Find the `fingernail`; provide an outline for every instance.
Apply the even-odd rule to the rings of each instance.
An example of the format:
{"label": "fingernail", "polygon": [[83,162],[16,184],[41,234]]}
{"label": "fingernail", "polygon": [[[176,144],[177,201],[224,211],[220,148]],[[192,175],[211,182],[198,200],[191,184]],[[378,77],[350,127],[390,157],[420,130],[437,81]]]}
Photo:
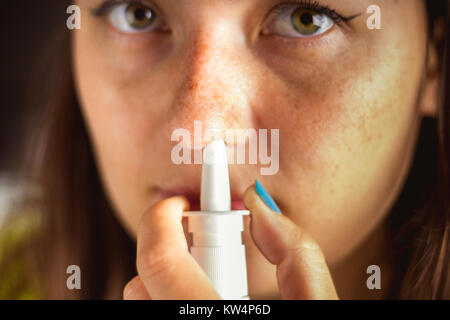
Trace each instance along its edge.
{"label": "fingernail", "polygon": [[281,214],[281,211],[275,202],[269,194],[264,188],[258,180],[255,180],[255,185],[256,191],[260,197],[264,202],[267,206],[277,213]]}

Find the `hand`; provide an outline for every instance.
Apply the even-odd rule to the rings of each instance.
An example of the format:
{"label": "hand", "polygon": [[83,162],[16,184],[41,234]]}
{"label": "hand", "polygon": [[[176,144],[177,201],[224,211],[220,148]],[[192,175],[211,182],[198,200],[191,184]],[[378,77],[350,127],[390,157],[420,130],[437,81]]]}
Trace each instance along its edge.
{"label": "hand", "polygon": [[[144,214],[139,227],[137,237],[137,267],[138,275],[131,280],[125,287],[123,295],[125,300],[154,299],[180,300],[189,299],[212,299],[216,300],[220,298],[206,275],[188,251],[188,246],[182,224],[182,212],[188,210],[189,204],[185,197],[174,197],[161,201],[152,207]],[[277,266],[277,276],[280,293],[283,299],[338,299],[336,291],[322,251],[315,241],[304,231],[285,216],[277,214],[264,204],[253,186],[247,189],[244,198],[244,204],[251,212],[250,232],[255,244],[268,261]]]}

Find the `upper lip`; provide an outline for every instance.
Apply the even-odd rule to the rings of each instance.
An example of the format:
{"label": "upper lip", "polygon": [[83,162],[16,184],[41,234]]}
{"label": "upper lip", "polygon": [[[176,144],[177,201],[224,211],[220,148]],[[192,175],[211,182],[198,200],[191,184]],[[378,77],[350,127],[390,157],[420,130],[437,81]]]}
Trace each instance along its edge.
{"label": "upper lip", "polygon": [[[157,192],[165,198],[171,197],[179,195],[185,196],[189,201],[200,201],[200,189],[196,190],[187,188],[177,188],[167,189],[157,188]],[[243,196],[243,194],[239,193],[235,193],[231,192],[231,199],[232,201],[237,200],[242,200]]]}
{"label": "upper lip", "polygon": [[[197,211],[201,209],[200,196],[200,190],[185,189],[181,188],[182,189],[158,189],[158,193],[160,197],[160,200],[168,198],[175,196],[185,196],[189,202],[190,206],[190,210]],[[242,197],[244,196],[233,194],[232,192],[231,197],[231,210],[238,210],[242,209]]]}

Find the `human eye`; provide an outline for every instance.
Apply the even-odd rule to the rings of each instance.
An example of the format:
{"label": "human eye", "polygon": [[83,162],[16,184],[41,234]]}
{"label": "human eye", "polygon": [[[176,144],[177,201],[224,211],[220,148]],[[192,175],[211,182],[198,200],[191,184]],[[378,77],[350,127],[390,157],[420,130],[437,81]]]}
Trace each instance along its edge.
{"label": "human eye", "polygon": [[357,16],[344,17],[329,7],[321,5],[317,2],[313,2],[308,0],[298,0],[280,4],[273,9],[269,14],[268,18],[268,22],[262,30],[262,35],[275,35],[293,38],[305,38],[314,37],[325,33],[331,29],[337,24],[341,25]]}
{"label": "human eye", "polygon": [[97,9],[92,13],[96,16],[106,16],[114,28],[121,32],[130,34],[135,33],[141,33],[151,31],[166,31],[166,24],[160,15],[151,6],[140,1],[123,1],[111,0],[105,2]]}

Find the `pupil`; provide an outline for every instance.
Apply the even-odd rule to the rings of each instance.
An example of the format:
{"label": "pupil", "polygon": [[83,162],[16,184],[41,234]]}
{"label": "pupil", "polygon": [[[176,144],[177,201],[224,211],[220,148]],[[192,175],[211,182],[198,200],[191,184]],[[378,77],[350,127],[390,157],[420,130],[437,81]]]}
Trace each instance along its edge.
{"label": "pupil", "polygon": [[135,18],[140,21],[145,20],[147,17],[146,11],[143,9],[137,9],[135,12]]}
{"label": "pupil", "polygon": [[308,26],[309,25],[313,23],[313,16],[309,13],[305,13],[301,15],[300,19],[301,23]]}

